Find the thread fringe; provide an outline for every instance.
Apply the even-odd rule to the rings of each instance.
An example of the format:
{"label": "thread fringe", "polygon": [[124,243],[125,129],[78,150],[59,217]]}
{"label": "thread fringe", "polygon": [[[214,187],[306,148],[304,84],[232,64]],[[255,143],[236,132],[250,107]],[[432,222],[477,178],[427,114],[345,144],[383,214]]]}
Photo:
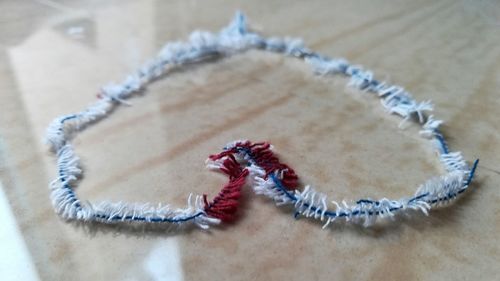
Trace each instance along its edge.
{"label": "thread fringe", "polygon": [[[232,221],[236,216],[242,189],[247,177],[255,193],[269,197],[279,205],[293,205],[296,214],[324,221],[324,227],[339,219],[371,225],[379,218],[390,217],[408,210],[419,210],[427,214],[432,207],[450,203],[467,189],[474,176],[478,159],[470,169],[460,152],[450,152],[439,127],[444,122],[426,114],[434,109],[430,101],[417,102],[403,87],[375,79],[373,72],[357,65],[351,65],[347,60],[340,58],[328,58],[307,48],[300,39],[292,38],[264,37],[249,31],[244,14],[238,12],[230,24],[217,33],[194,31],[187,41],[167,43],[157,55],[119,83],[109,83],[100,89],[97,102],[80,112],[55,118],[47,128],[45,141],[57,156],[58,177],[50,183],[51,199],[55,210],[62,218],[70,220],[97,221],[106,223],[125,222],[164,222],[179,225],[190,222],[204,229],[221,221]],[[191,63],[201,62],[213,57],[227,56],[243,52],[249,49],[259,49],[302,59],[311,66],[313,72],[319,75],[342,74],[350,78],[348,86],[375,94],[388,113],[400,116],[402,120],[398,127],[403,128],[406,122],[413,120],[422,126],[421,135],[430,139],[436,146],[441,162],[448,171],[446,175],[428,180],[417,191],[413,197],[394,200],[383,198],[378,200],[362,199],[355,202],[328,201],[327,196],[307,185],[302,192],[298,190],[298,177],[294,170],[279,160],[272,150],[272,146],[268,142],[254,143],[240,140],[228,144],[223,152],[209,157],[207,167],[221,171],[229,177],[229,181],[212,201],[208,201],[207,196],[189,196],[186,208],[171,209],[169,205],[144,203],[104,202],[96,204],[79,201],[73,189],[82,173],[79,162],[70,143],[74,135],[88,126],[105,118],[119,105],[131,105],[127,100],[134,94],[143,91],[148,84],[168,73],[171,69]]]}

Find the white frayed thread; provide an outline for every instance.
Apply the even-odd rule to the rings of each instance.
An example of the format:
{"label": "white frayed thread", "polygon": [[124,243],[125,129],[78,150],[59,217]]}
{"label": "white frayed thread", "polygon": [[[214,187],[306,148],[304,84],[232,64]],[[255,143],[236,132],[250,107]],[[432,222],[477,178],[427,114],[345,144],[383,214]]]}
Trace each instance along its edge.
{"label": "white frayed thread", "polygon": [[142,204],[137,203],[111,202],[105,201],[97,204],[85,203],[80,202],[76,197],[71,186],[81,175],[82,171],[79,165],[79,160],[70,144],[66,144],[57,152],[59,176],[50,183],[52,203],[57,213],[64,219],[74,219],[87,221],[94,220],[110,223],[122,221],[153,222],[159,222],[163,221],[181,224],[187,218],[192,217],[194,223],[200,227],[205,229],[211,224],[218,224],[220,220],[207,217],[204,211],[202,196],[189,196],[186,208],[181,208],[173,209],[166,205],[164,206],[160,204],[154,206],[148,203]]}
{"label": "white frayed thread", "polygon": [[51,151],[56,152],[63,146],[67,143],[66,142],[67,136],[66,137],[67,132],[65,130],[64,124],[61,120],[66,117],[64,116],[57,118],[52,121],[46,130],[46,132],[45,143],[49,145],[51,150]]}
{"label": "white frayed thread", "polygon": [[435,137],[436,131],[443,122],[444,121],[435,119],[433,115],[430,115],[427,117],[427,121],[423,124],[422,129],[419,133],[422,137],[430,139],[431,138]]}
{"label": "white frayed thread", "polygon": [[348,86],[353,87],[360,89],[364,89],[370,85],[374,78],[372,72],[367,70],[363,70],[361,66],[348,66],[346,69],[346,74],[351,76]]}
{"label": "white frayed thread", "polygon": [[388,88],[395,89],[392,91],[387,91],[383,90],[378,94],[382,96],[381,103],[387,111],[391,114],[397,114],[403,118],[399,125],[400,128],[403,128],[405,123],[415,114],[416,114],[419,123],[424,123],[425,118],[424,111],[433,111],[433,104],[429,101],[417,102],[412,99],[411,95],[402,88],[392,86]]}
{"label": "white frayed thread", "polygon": [[333,59],[327,60],[319,57],[313,56],[311,57],[306,57],[305,59],[306,63],[310,64],[312,68],[314,73],[321,75],[334,74],[338,73],[342,73],[347,66],[348,64],[347,60],[343,59]]}
{"label": "white frayed thread", "polygon": [[206,229],[212,224],[219,224],[221,220],[208,217],[203,210],[204,206],[202,196],[194,196],[190,194],[187,200],[187,208],[172,208],[168,205],[159,204],[155,205],[148,203],[137,203],[111,202],[105,201],[89,207],[92,211],[88,213],[88,217],[97,220],[108,223],[112,223],[130,221],[155,223],[160,222],[168,222],[178,224],[184,223],[186,219],[191,218],[194,223],[201,228]]}
{"label": "white frayed thread", "polygon": [[58,157],[58,163],[57,163],[59,174],[57,178],[50,183],[52,205],[58,214],[62,217],[66,219],[76,218],[79,210],[81,209],[80,202],[76,197],[70,185],[76,181],[81,176],[82,172],[81,168],[79,166],[79,159],[75,154],[70,144],[63,145],[57,153]]}
{"label": "white frayed thread", "polygon": [[286,193],[279,189],[271,178],[264,179],[263,177],[257,176],[252,179],[252,187],[255,193],[259,195],[263,195],[273,200],[279,206],[291,203],[293,202],[291,198],[286,195]]}
{"label": "white frayed thread", "polygon": [[302,40],[297,38],[293,38],[287,37],[283,38],[277,37],[272,37],[265,40],[266,44],[265,49],[269,51],[282,53],[286,55],[293,56],[304,51],[304,45]]}
{"label": "white frayed thread", "polygon": [[206,168],[210,170],[216,171],[220,171],[221,168],[224,167],[223,163],[227,158],[224,157],[216,160],[208,159],[205,162]]}
{"label": "white frayed thread", "polygon": [[[101,88],[100,100],[81,112],[56,118],[47,129],[45,141],[58,156],[58,162],[59,176],[50,183],[52,203],[56,212],[64,219],[71,219],[112,223],[123,221],[132,222],[170,222],[176,224],[191,222],[204,229],[213,224],[218,224],[220,220],[206,215],[201,196],[189,197],[187,208],[172,209],[167,205],[154,206],[148,203],[144,204],[117,202],[103,202],[96,204],[88,202],[81,202],[76,196],[71,185],[75,183],[82,171],[79,167],[79,160],[69,142],[74,134],[88,125],[107,116],[117,104],[131,105],[126,101],[134,93],[143,90],[146,84],[163,75],[169,67],[200,61],[215,55],[227,55],[242,51],[259,45],[261,39],[256,34],[248,33],[244,16],[239,12],[231,24],[218,33],[212,33],[200,31],[193,32],[189,38],[188,42],[176,42],[166,44],[155,58],[147,62],[134,74],[130,75],[121,83],[111,83]],[[222,164],[216,160],[208,164],[209,168],[220,168]],[[293,42],[294,48],[298,48],[297,42]]]}
{"label": "white frayed thread", "polygon": [[[423,128],[421,134],[439,143],[443,142],[436,131],[442,120],[434,120],[432,115],[426,118],[425,113],[434,109],[430,101],[418,102],[402,87],[375,80],[372,72],[355,65],[350,65],[345,59],[329,59],[311,51],[305,47],[300,39],[271,37],[267,39],[248,31],[244,15],[238,12],[233,21],[218,33],[196,31],[191,34],[187,42],[175,42],[166,44],[155,58],[147,62],[136,72],[120,83],[108,84],[101,89],[101,99],[83,111],[72,115],[66,115],[55,119],[47,128],[46,141],[53,152],[57,153],[59,173],[58,177],[50,183],[52,202],[57,213],[63,218],[89,221],[93,220],[105,222],[132,221],[185,223],[192,222],[203,229],[221,221],[204,214],[201,196],[189,197],[187,208],[171,209],[166,205],[135,204],[104,202],[96,205],[78,200],[71,186],[82,173],[78,159],[69,143],[73,135],[85,127],[109,115],[115,105],[128,104],[127,100],[131,95],[144,89],[147,84],[162,76],[172,67],[205,60],[214,56],[232,55],[252,48],[268,50],[302,58],[312,66],[314,72],[321,75],[343,73],[350,76],[349,86],[376,93],[381,99],[382,104],[388,112],[403,117],[400,127],[414,115]],[[236,160],[241,163],[246,162],[254,191],[273,199],[278,205],[293,204],[298,214],[324,221],[324,228],[340,217],[346,221],[361,222],[366,226],[373,224],[380,217],[390,217],[409,209],[420,210],[426,214],[432,206],[450,202],[463,190],[464,175],[468,173],[468,168],[460,152],[448,153],[446,148],[440,150],[440,159],[449,172],[446,176],[427,181],[419,189],[414,197],[410,199],[391,200],[386,198],[378,200],[361,200],[355,203],[328,201],[326,195],[317,192],[308,186],[301,192],[288,192],[274,182],[273,178],[282,179],[283,171],[276,172],[272,177],[267,177],[265,171],[253,162],[250,156],[240,153]],[[220,169],[225,158],[207,162],[208,168]],[[335,210],[329,210],[327,204],[334,204]],[[233,148],[238,142],[233,142],[226,147]]]}
{"label": "white frayed thread", "polygon": [[[427,215],[432,207],[447,204],[454,200],[464,188],[464,178],[467,173],[455,170],[443,176],[430,179],[420,186],[413,197],[406,197],[395,200],[384,198],[378,200],[368,199],[363,199],[353,203],[345,200],[341,202],[329,201],[326,194],[317,191],[307,184],[303,191],[287,191],[281,186],[275,182],[274,177],[282,181],[282,171],[276,171],[272,176],[267,176],[263,168],[258,166],[251,158],[242,156],[247,152],[241,151],[240,158],[251,163],[248,167],[252,180],[250,184],[256,194],[263,195],[275,201],[276,205],[293,205],[296,214],[322,221],[324,229],[332,223],[339,220],[352,223],[361,224],[366,227],[373,225],[380,219],[393,219],[397,215],[410,214],[411,211],[420,211]],[[242,142],[232,142],[236,145]]]}
{"label": "white frayed thread", "polygon": [[450,172],[455,171],[461,171],[463,172],[468,170],[468,166],[461,153],[462,152],[450,152],[448,153],[444,153],[439,156],[440,160],[448,171]]}
{"label": "white frayed thread", "polygon": [[453,171],[443,176],[439,177],[432,178],[421,185],[415,194],[415,197],[417,197],[425,195],[425,202],[431,205],[441,205],[446,204],[452,201],[458,195],[461,190],[465,188],[463,184],[464,182],[464,176],[466,173],[462,171]]}

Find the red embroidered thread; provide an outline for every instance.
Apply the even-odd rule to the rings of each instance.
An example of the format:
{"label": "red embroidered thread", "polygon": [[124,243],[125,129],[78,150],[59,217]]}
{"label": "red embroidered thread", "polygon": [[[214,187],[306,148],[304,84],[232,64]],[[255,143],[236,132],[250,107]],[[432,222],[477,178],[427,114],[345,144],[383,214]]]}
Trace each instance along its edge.
{"label": "red embroidered thread", "polygon": [[210,216],[218,218],[224,221],[231,221],[235,219],[241,193],[241,189],[244,184],[249,173],[247,169],[241,167],[234,155],[242,151],[248,154],[255,163],[264,169],[267,177],[271,174],[276,172],[280,172],[281,181],[284,186],[289,189],[295,189],[298,184],[298,177],[292,168],[285,164],[281,163],[276,155],[271,150],[271,145],[267,142],[251,143],[249,140],[244,142],[236,143],[232,148],[215,155],[210,155],[208,158],[214,161],[225,158],[220,169],[224,173],[228,175],[230,180],[212,201],[208,203],[207,195],[204,195],[205,208],[205,212]]}
{"label": "red embroidered thread", "polygon": [[250,141],[246,141],[235,144],[233,148],[230,149],[209,157],[212,160],[217,160],[229,155],[233,155],[241,150],[245,150],[256,163],[266,171],[266,178],[270,174],[280,170],[283,185],[290,190],[297,188],[298,182],[298,177],[293,169],[287,165],[280,162],[278,158],[271,150],[271,145],[267,142],[251,143]]}
{"label": "red embroidered thread", "polygon": [[209,204],[206,193],[203,195],[205,206],[204,210],[209,216],[217,218],[225,222],[231,221],[235,219],[242,187],[246,183],[246,178],[249,173],[247,169],[242,169],[235,159],[233,155],[228,155],[228,158],[224,160],[223,164],[220,170],[229,176],[229,181],[214,199]]}
{"label": "red embroidered thread", "polygon": [[296,188],[298,184],[298,176],[296,175],[294,170],[287,165],[280,162],[278,158],[271,150],[271,145],[267,142],[262,142],[249,145],[250,151],[251,156],[256,163],[266,171],[266,177],[271,174],[277,171],[281,171],[281,181],[285,187],[291,190]]}

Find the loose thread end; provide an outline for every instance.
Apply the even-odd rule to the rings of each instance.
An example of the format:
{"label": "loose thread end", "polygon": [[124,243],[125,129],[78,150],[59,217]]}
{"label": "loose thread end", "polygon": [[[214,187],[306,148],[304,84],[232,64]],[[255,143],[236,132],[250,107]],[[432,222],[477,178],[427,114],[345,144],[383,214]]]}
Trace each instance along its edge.
{"label": "loose thread end", "polygon": [[478,167],[479,159],[476,159],[473,164],[472,168],[469,173],[469,176],[467,180],[465,185],[468,186],[471,182],[475,174],[477,167]]}

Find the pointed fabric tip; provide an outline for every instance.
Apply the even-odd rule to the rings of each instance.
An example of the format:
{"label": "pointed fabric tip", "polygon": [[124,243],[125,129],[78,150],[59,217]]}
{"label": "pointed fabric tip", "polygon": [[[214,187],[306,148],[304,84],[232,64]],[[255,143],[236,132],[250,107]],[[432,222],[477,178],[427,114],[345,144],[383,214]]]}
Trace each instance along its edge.
{"label": "pointed fabric tip", "polygon": [[247,31],[246,16],[241,11],[237,11],[234,16],[232,20],[226,28],[224,28],[222,32],[227,34],[236,35],[243,35],[247,33]]}
{"label": "pointed fabric tip", "polygon": [[235,24],[239,33],[242,35],[247,33],[247,28],[246,17],[243,12],[239,11],[237,11],[234,17],[233,21]]}

